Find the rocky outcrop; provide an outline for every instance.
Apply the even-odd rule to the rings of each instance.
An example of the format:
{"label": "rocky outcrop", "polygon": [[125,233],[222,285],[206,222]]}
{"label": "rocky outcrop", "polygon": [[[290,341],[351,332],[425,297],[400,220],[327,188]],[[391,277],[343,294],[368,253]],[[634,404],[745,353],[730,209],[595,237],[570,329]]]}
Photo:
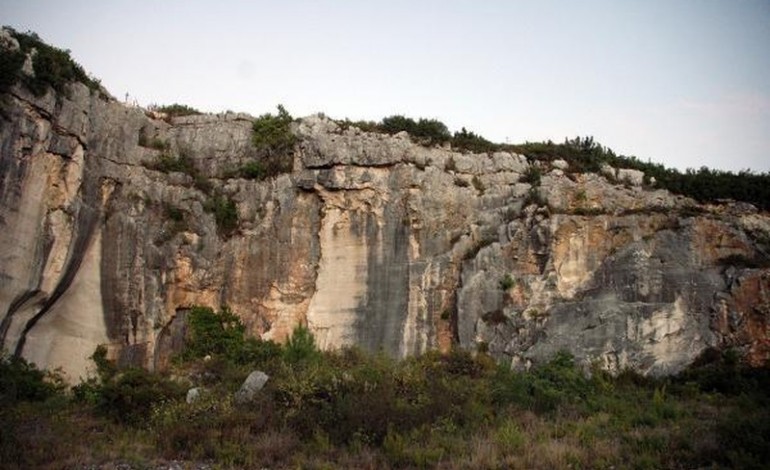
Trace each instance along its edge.
{"label": "rocky outcrop", "polygon": [[[186,312],[192,305],[229,306],[255,336],[282,341],[299,323],[307,323],[322,348],[356,345],[401,356],[454,345],[474,350],[481,348],[519,368],[544,360],[560,349],[570,350],[582,361],[615,370],[630,367],[651,375],[678,372],[707,348],[735,347],[756,365],[769,358],[770,271],[767,267],[770,217],[744,205],[700,206],[688,199],[645,187],[641,175],[629,170],[606,170],[612,175],[570,174],[567,161],[548,166],[511,153],[469,154],[414,144],[406,134],[387,136],[343,127],[321,116],[305,117],[293,126],[300,140],[293,155],[295,171],[262,181],[234,177],[239,167],[260,157],[251,144],[251,116],[240,114],[203,115],[162,120],[93,93],[76,83],[68,98],[51,93],[38,99],[17,86],[3,98],[0,134],[0,334],[4,347],[49,368],[61,367],[73,381],[85,375],[94,347],[104,343],[119,362],[161,368],[183,342]],[[224,233],[211,209],[214,200],[233,202],[238,216],[237,229]],[[158,172],[158,159],[182,157],[192,164],[193,172]],[[544,173],[537,187],[525,182],[523,176],[533,164]]]}

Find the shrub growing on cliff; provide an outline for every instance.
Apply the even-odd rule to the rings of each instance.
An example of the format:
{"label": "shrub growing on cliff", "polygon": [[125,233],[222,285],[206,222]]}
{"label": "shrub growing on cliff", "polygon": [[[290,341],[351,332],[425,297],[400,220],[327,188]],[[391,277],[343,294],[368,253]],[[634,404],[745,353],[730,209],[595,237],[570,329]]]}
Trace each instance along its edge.
{"label": "shrub growing on cliff", "polygon": [[190,106],[176,103],[170,105],[154,106],[149,107],[157,112],[165,114],[169,117],[177,117],[193,115],[199,115],[202,113],[200,111]]}
{"label": "shrub growing on cliff", "polygon": [[100,89],[100,83],[88,76],[81,66],[72,59],[68,50],[62,50],[44,43],[37,34],[31,32],[25,33],[20,33],[10,29],[12,35],[19,42],[21,55],[25,56],[34,50],[32,64],[35,75],[29,76],[22,73],[16,57],[10,57],[8,64],[10,72],[15,71],[15,81],[21,79],[25,86],[36,96],[42,96],[47,92],[49,87],[66,96],[70,94],[67,85],[73,82],[80,82],[84,84],[90,89],[96,91]]}
{"label": "shrub growing on cliff", "polygon": [[478,153],[489,152],[497,150],[500,146],[471,131],[467,131],[464,126],[460,131],[454,133],[451,142],[453,149],[464,150]]}
{"label": "shrub growing on cliff", "polygon": [[12,51],[12,50],[0,47],[0,93],[5,93],[15,84],[16,84],[21,76],[21,72],[25,59],[25,55],[20,51]]}
{"label": "shrub growing on cliff", "polygon": [[204,210],[213,214],[218,229],[221,235],[228,236],[232,234],[238,227],[239,222],[236,203],[233,200],[225,196],[219,194],[215,194],[207,199],[203,206]]}
{"label": "shrub growing on cliff", "polygon": [[209,307],[194,306],[190,311],[187,318],[188,328],[188,336],[185,342],[185,347],[178,359],[183,360],[199,359],[209,355],[221,357],[236,364],[244,364],[267,361],[280,356],[281,347],[270,341],[262,341],[245,335],[245,327],[238,316],[233,313],[227,306],[223,306],[218,313]]}
{"label": "shrub growing on cliff", "polygon": [[267,155],[282,154],[290,153],[298,138],[291,132],[290,125],[292,121],[292,117],[284,107],[280,103],[277,107],[278,113],[275,115],[268,113],[262,115],[255,119],[252,127],[253,129],[252,140],[256,148],[261,152]]}
{"label": "shrub growing on cliff", "polygon": [[293,171],[293,160],[292,155],[294,146],[298,139],[292,132],[290,126],[293,119],[282,105],[277,105],[278,113],[274,115],[269,113],[264,114],[255,119],[253,126],[252,141],[257,151],[258,160],[245,165],[237,172],[243,177],[257,179],[261,179]]}
{"label": "shrub growing on cliff", "polygon": [[173,172],[181,172],[193,176],[197,174],[197,170],[194,165],[192,159],[185,156],[174,156],[164,149],[162,153],[158,157],[156,161],[149,164],[147,166],[152,169],[166,173]]}
{"label": "shrub growing on cliff", "polygon": [[395,134],[399,132],[405,131],[421,144],[430,146],[439,144],[443,144],[450,141],[451,135],[446,125],[442,122],[435,119],[431,119],[421,118],[416,121],[414,119],[400,115],[396,115],[383,118],[380,126],[383,131],[389,134]]}

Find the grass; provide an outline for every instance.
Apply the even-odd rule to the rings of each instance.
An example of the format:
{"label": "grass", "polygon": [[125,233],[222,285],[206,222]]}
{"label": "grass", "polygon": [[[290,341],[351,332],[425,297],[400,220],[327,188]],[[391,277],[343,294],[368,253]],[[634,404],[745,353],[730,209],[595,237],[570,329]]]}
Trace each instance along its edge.
{"label": "grass", "polygon": [[[30,392],[0,403],[0,458],[5,468],[66,467],[123,463],[139,469],[165,461],[205,462],[218,468],[656,468],[763,468],[770,457],[770,370],[742,368],[733,355],[719,355],[677,377],[650,379],[626,371],[614,377],[595,369],[587,376],[567,353],[560,353],[549,362],[524,373],[496,365],[489,356],[455,349],[445,354],[434,352],[400,361],[350,348],[332,352],[319,352],[308,330],[299,328],[285,347],[245,337],[240,323],[231,312],[197,308],[191,319],[188,349],[175,361],[170,375],[115,368],[105,357],[103,348],[94,355],[100,376],[69,393],[42,385],[48,380],[29,365],[12,364],[6,357],[2,363],[4,398],[17,380]],[[264,370],[271,378],[254,401],[239,406],[232,395],[252,369]],[[183,399],[185,387],[204,387],[202,398],[189,405]]]}

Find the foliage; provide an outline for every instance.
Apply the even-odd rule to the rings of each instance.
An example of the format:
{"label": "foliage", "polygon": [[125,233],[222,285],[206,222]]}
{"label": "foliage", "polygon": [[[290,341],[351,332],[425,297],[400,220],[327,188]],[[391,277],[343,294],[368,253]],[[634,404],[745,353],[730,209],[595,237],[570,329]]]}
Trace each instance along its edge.
{"label": "foliage", "polygon": [[204,210],[213,214],[219,231],[224,236],[230,236],[238,227],[239,221],[237,207],[234,201],[228,197],[220,194],[215,194],[207,199],[203,206]]}
{"label": "foliage", "polygon": [[282,105],[277,106],[278,113],[275,115],[267,113],[256,118],[253,124],[252,141],[257,151],[258,159],[245,165],[238,170],[239,176],[252,179],[262,179],[293,171],[293,160],[292,155],[294,146],[298,138],[292,133],[290,125],[293,119]]}
{"label": "foliage", "polygon": [[307,327],[303,325],[299,325],[295,327],[284,348],[283,358],[287,363],[292,364],[317,360],[321,355],[315,343],[315,339]]}
{"label": "foliage", "polygon": [[[487,153],[495,151],[508,151],[523,154],[531,160],[548,162],[561,159],[569,163],[568,171],[574,173],[599,172],[604,164],[619,168],[635,169],[643,172],[645,183],[693,198],[701,202],[720,202],[726,199],[749,202],[764,210],[770,210],[770,173],[757,173],[747,170],[736,173],[703,167],[698,170],[690,169],[683,172],[650,162],[644,162],[633,156],[619,155],[594,140],[592,136],[568,138],[562,143],[546,142],[528,142],[516,145],[493,143],[463,127],[452,135],[441,121],[433,119],[414,119],[400,115],[383,118],[380,122],[343,120],[337,122],[343,130],[353,126],[365,131],[392,134],[406,130],[419,144],[431,146],[450,142],[454,149],[480,153]],[[540,182],[540,169],[535,165],[530,165],[523,179],[536,187]],[[447,165],[447,171],[456,170],[450,161]]]}
{"label": "foliage", "polygon": [[185,349],[182,355],[183,359],[203,358],[208,355],[221,355],[231,359],[237,360],[240,352],[244,345],[244,338],[245,328],[238,317],[226,306],[222,307],[219,313],[208,307],[194,306],[187,315],[188,335],[185,342]]}
{"label": "foliage", "polygon": [[156,111],[165,114],[170,117],[177,117],[193,115],[199,115],[202,113],[200,111],[190,106],[176,103],[169,105],[156,106],[152,108]]}
{"label": "foliage", "polygon": [[259,180],[263,179],[267,176],[267,172],[264,166],[261,162],[257,161],[252,161],[243,165],[238,171],[238,175],[246,179],[255,179]]}
{"label": "foliage", "polygon": [[504,277],[499,281],[499,286],[501,290],[506,291],[510,290],[510,289],[516,285],[516,282],[510,274],[506,273]]}
{"label": "foliage", "polygon": [[149,168],[166,173],[175,172],[181,172],[190,175],[196,175],[198,172],[191,158],[181,155],[175,156],[165,151],[158,156],[157,160],[147,165]]}
{"label": "foliage", "polygon": [[530,164],[527,168],[522,178],[522,182],[528,183],[535,187],[539,186],[541,182],[541,172],[539,168],[536,164]]}
{"label": "foliage", "polygon": [[[58,400],[0,405],[0,458],[8,468],[36,468],[54,465],[74,466],[118,459],[130,461],[136,467],[156,467],[159,459],[209,463],[214,466],[248,468],[683,468],[764,468],[769,457],[770,368],[750,369],[741,365],[735,352],[706,352],[692,369],[672,378],[649,378],[624,370],[614,377],[594,365],[589,374],[565,351],[523,373],[495,363],[488,355],[459,349],[396,360],[382,354],[368,354],[354,347],[323,353],[306,327],[298,327],[285,347],[246,338],[240,320],[225,308],[220,313],[198,307],[188,317],[190,327],[186,353],[174,363],[174,374],[205,388],[198,400],[190,404],[181,400],[182,387],[161,375],[133,369],[120,370],[107,359],[104,347],[93,354],[101,378],[92,380],[92,406],[82,407],[57,394]],[[251,404],[238,405],[232,395],[251,369],[266,370],[271,379]]]}
{"label": "foliage", "polygon": [[291,132],[290,125],[292,121],[292,117],[280,103],[277,107],[278,113],[275,115],[268,113],[262,115],[255,119],[252,128],[253,129],[252,140],[256,148],[267,155],[282,154],[290,153],[298,138]]}
{"label": "foliage", "polygon": [[188,328],[188,337],[186,338],[184,351],[180,354],[179,359],[185,361],[202,358],[206,356],[217,356],[237,364],[262,363],[278,357],[281,353],[280,347],[271,341],[262,341],[245,335],[245,327],[238,316],[233,313],[227,306],[223,306],[218,313],[209,307],[194,306],[190,311],[187,318]]}
{"label": "foliage", "polygon": [[24,358],[0,354],[0,403],[8,405],[20,401],[43,401],[62,391],[63,387],[60,377],[54,373],[47,373],[38,369],[33,363],[27,362]]}
{"label": "foliage", "polygon": [[575,365],[573,357],[569,353],[560,352],[548,363],[532,371],[519,374],[514,374],[508,370],[498,369],[499,378],[493,391],[493,397],[496,403],[503,405],[515,403],[520,406],[540,412],[554,410],[560,405],[571,401],[585,399],[592,390],[591,383]]}
{"label": "foliage", "polygon": [[353,127],[357,128],[365,132],[382,132],[380,125],[380,123],[373,121],[360,120],[358,121],[352,121],[346,117],[344,120],[340,120],[336,121],[337,123],[343,131]]}
{"label": "foliage", "polygon": [[117,421],[132,424],[141,424],[147,420],[151,414],[153,407],[162,403],[183,398],[186,387],[160,375],[152,373],[140,368],[129,368],[118,373],[110,379],[102,382],[98,390],[98,396],[96,406],[98,412]]}
{"label": "foliage", "polygon": [[[17,53],[2,52],[3,57],[0,62],[9,75],[3,75],[2,86],[8,87],[20,80],[35,96],[43,96],[50,88],[66,96],[70,95],[67,85],[74,82],[81,82],[93,91],[99,91],[100,83],[88,76],[81,66],[72,59],[68,50],[62,50],[44,43],[37,34],[31,32],[25,33],[20,33],[9,28],[13,37],[19,42],[21,59]],[[25,75],[21,70],[25,57],[34,50],[32,62],[34,76]]]}
{"label": "foliage", "polygon": [[[174,363],[174,374],[205,388],[200,398],[189,405],[181,399],[184,388],[162,375],[137,369],[119,370],[101,347],[92,355],[100,377],[89,379],[89,400],[83,400],[83,385],[76,388],[74,403],[56,390],[43,403],[35,393],[25,395],[32,401],[0,402],[0,458],[7,468],[69,467],[126,460],[136,467],[156,467],[159,461],[177,460],[238,468],[634,468],[765,468],[769,457],[770,369],[743,367],[735,351],[706,351],[691,369],[671,378],[647,378],[626,369],[614,377],[594,364],[589,374],[565,351],[523,373],[495,363],[488,355],[456,348],[444,353],[434,351],[400,360],[350,347],[335,351],[319,351],[308,328],[298,327],[284,347],[246,337],[240,319],[225,307],[219,312],[196,306],[188,315],[189,336],[184,353]],[[251,404],[236,405],[232,395],[251,369],[267,370],[271,379]],[[0,382],[9,376],[4,361]],[[40,375],[33,374],[35,388],[41,385]]]}
{"label": "foliage", "polygon": [[446,143],[451,140],[451,135],[446,125],[440,121],[432,119],[421,118],[417,120],[400,115],[394,115],[382,119],[380,126],[383,132],[390,134],[395,134],[404,131],[414,138],[423,145],[432,146]]}
{"label": "foliage", "polygon": [[746,170],[736,173],[702,167],[698,170],[688,169],[684,172],[669,168],[661,164],[642,161],[633,156],[617,155],[610,149],[594,141],[593,137],[577,137],[558,144],[551,141],[510,146],[511,150],[521,153],[532,159],[546,161],[563,159],[569,162],[569,172],[598,172],[603,165],[607,164],[617,168],[628,168],[642,171],[645,175],[644,180],[649,184],[654,180],[655,186],[693,198],[701,202],[719,202],[725,199],[748,202],[764,210],[770,210],[770,173],[756,173]]}
{"label": "foliage", "polygon": [[462,127],[460,131],[454,133],[452,137],[451,144],[454,149],[463,150],[478,153],[485,153],[494,151],[499,149],[500,146],[489,141],[483,137]]}
{"label": "foliage", "polygon": [[18,82],[22,75],[22,69],[25,59],[25,54],[18,50],[14,51],[6,48],[0,48],[0,93],[5,93],[14,85]]}

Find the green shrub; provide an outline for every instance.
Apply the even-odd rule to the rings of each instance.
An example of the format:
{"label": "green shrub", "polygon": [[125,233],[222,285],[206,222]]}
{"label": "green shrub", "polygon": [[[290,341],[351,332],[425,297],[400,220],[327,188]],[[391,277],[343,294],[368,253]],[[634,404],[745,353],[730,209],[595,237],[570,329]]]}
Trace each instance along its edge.
{"label": "green shrub", "polygon": [[10,88],[18,82],[22,75],[22,68],[25,61],[25,54],[20,51],[13,51],[9,49],[0,48],[0,93],[4,93],[10,90]]}
{"label": "green shrub", "polygon": [[198,115],[202,114],[200,111],[192,107],[183,104],[173,103],[175,104],[159,106],[154,107],[154,110],[158,112],[163,113],[170,117],[177,117],[193,115]]}
{"label": "green shrub", "polygon": [[223,306],[218,314],[209,307],[193,306],[187,317],[188,333],[183,352],[179,355],[180,360],[200,359],[208,355],[219,357],[236,364],[247,364],[264,363],[279,357],[281,353],[281,347],[270,341],[264,341],[246,336],[245,327],[238,316],[233,313],[227,306]]}
{"label": "green shrub", "polygon": [[139,368],[130,368],[119,372],[111,379],[101,384],[98,390],[97,410],[102,414],[120,422],[131,424],[142,424],[150,417],[153,407],[169,401],[181,399],[186,391],[186,387],[162,376]]}
{"label": "green shrub", "polygon": [[175,156],[165,151],[160,154],[155,162],[148,164],[149,168],[166,173],[175,172],[181,172],[190,175],[197,175],[198,173],[191,158],[184,156]]}
{"label": "green shrub", "polygon": [[64,387],[61,377],[56,374],[39,370],[33,363],[26,362],[25,358],[2,355],[0,357],[0,404],[5,406],[21,401],[43,401],[63,391]]}
{"label": "green shrub", "polygon": [[309,361],[314,361],[320,359],[320,353],[315,343],[315,338],[306,326],[302,325],[298,325],[294,329],[285,346],[283,356],[285,361],[292,364]]}
{"label": "green shrub", "polygon": [[500,290],[507,291],[509,290],[516,285],[516,282],[510,274],[506,273],[500,280],[499,283]]}
{"label": "green shrub", "polygon": [[[168,152],[170,148],[170,144],[166,141],[159,138],[155,138],[148,142],[145,141],[143,146],[147,147],[164,152]],[[140,144],[141,146],[141,141]]]}
{"label": "green shrub", "polygon": [[239,222],[237,207],[233,200],[223,195],[217,194],[208,198],[204,204],[203,208],[214,215],[216,224],[220,234],[224,236],[229,236],[238,228]]}
{"label": "green shrub", "polygon": [[404,131],[417,140],[420,144],[429,146],[447,143],[451,140],[451,135],[445,124],[438,120],[421,118],[417,121],[411,118],[400,115],[396,115],[383,118],[380,126],[385,133],[394,134]]}
{"label": "green shrub", "polygon": [[[5,59],[7,69],[13,73],[15,69],[15,81],[21,79],[25,86],[36,96],[42,96],[51,88],[67,97],[69,93],[67,85],[74,82],[81,82],[93,91],[97,91],[101,88],[98,81],[88,76],[81,66],[72,59],[68,50],[62,50],[44,43],[37,34],[31,32],[25,33],[20,33],[11,29],[11,34],[19,42],[21,55],[25,56],[35,50],[32,62],[34,73],[33,77],[22,74],[18,65],[19,58],[13,55]],[[7,82],[11,82],[12,78],[3,79]]]}
{"label": "green shrub", "polygon": [[541,183],[541,172],[538,166],[534,164],[530,164],[527,168],[522,178],[522,182],[529,183],[533,187],[538,187]]}
{"label": "green shrub", "polygon": [[238,170],[238,174],[242,177],[248,179],[262,179],[266,177],[266,170],[264,166],[261,162],[257,161],[253,161],[245,164]]}
{"label": "green shrub", "polygon": [[348,129],[351,127],[355,127],[365,132],[383,132],[381,128],[380,129],[380,124],[374,121],[364,121],[366,120],[352,121],[346,117],[344,120],[339,120],[335,121],[340,127],[343,131]]}
{"label": "green shrub", "polygon": [[586,398],[592,390],[592,384],[574,364],[574,359],[570,353],[560,352],[551,361],[530,371],[517,374],[504,369],[499,369],[492,396],[497,404],[514,404],[537,411],[552,411],[562,404],[581,400]]}
{"label": "green shrub", "polygon": [[243,346],[245,329],[239,318],[225,305],[218,314],[212,308],[197,306],[193,306],[187,315],[188,335],[185,342],[185,348],[182,356],[186,359],[199,358],[209,355],[219,355],[227,357],[236,357]]}
{"label": "green shrub", "polygon": [[297,137],[292,132],[290,126],[293,119],[282,105],[278,105],[278,115],[264,114],[255,119],[253,126],[252,141],[258,153],[258,160],[247,164],[239,170],[241,176],[248,178],[262,179],[293,171],[293,148],[297,141]]}
{"label": "green shrub", "polygon": [[98,377],[92,377],[73,387],[73,396],[76,401],[92,405],[98,413],[120,423],[135,425],[143,424],[149,417],[154,407],[166,402],[179,399],[185,395],[186,387],[159,374],[150,372],[144,369],[133,367],[121,370],[111,361],[107,359],[107,349],[100,344],[91,357],[97,367]]}
{"label": "green shrub", "polygon": [[460,150],[464,150],[477,153],[485,153],[497,150],[500,146],[491,142],[479,135],[469,131],[468,132],[464,126],[459,132],[455,132],[451,140],[452,148]]}
{"label": "green shrub", "polygon": [[252,140],[256,148],[264,154],[269,155],[281,154],[283,155],[291,152],[298,138],[291,132],[290,125],[293,118],[280,103],[277,107],[278,113],[275,115],[268,113],[262,115],[255,119],[252,127],[253,129]]}

